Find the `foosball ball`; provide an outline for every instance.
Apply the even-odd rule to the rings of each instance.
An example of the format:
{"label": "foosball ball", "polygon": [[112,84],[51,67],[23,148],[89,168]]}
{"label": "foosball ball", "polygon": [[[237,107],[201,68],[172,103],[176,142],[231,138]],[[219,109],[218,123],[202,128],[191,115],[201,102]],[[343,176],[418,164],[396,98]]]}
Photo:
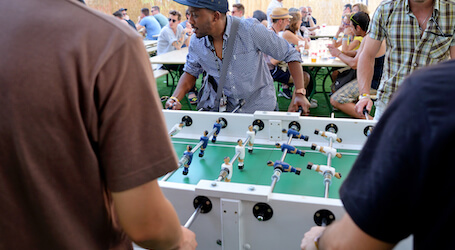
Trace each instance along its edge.
{"label": "foosball ball", "polygon": [[[253,114],[241,114],[206,112],[176,111],[163,110],[167,125],[179,162],[179,168],[161,177],[159,183],[165,195],[174,206],[182,223],[196,233],[198,248],[210,250],[217,249],[298,249],[304,233],[316,225],[325,226],[342,217],[345,212],[341,203],[338,192],[343,180],[348,174],[371,129],[375,125],[375,121],[308,117],[303,117],[296,113],[258,111]],[[403,249],[411,248],[409,240],[406,244],[397,246]]]}

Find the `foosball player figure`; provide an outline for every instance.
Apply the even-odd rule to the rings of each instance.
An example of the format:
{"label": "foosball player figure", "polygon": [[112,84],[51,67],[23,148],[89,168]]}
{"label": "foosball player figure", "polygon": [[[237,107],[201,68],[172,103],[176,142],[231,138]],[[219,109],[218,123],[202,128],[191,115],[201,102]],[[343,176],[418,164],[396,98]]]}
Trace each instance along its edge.
{"label": "foosball player figure", "polygon": [[250,137],[250,139],[248,143],[248,152],[251,153],[253,152],[254,139],[255,139],[256,132],[253,128],[253,125],[249,125],[248,127],[248,131],[245,133],[247,133],[247,137]]}
{"label": "foosball player figure", "polygon": [[225,173],[227,173],[227,175],[224,179],[225,182],[229,182],[231,181],[233,169],[232,164],[230,164],[230,157],[226,157],[224,158],[224,162],[221,166],[221,171],[220,175],[223,175],[223,171]]}
{"label": "foosball player figure", "polygon": [[336,149],[331,147],[327,147],[319,146],[313,143],[311,147],[312,150],[316,150],[326,155],[331,154],[332,158],[336,156],[337,158],[341,158],[342,156],[339,152],[338,154]]}
{"label": "foosball player figure", "polygon": [[182,122],[174,125],[169,133],[171,137],[179,133],[182,129],[184,125],[184,123]]}
{"label": "foosball player figure", "polygon": [[287,152],[291,154],[297,154],[301,156],[304,156],[305,154],[305,152],[296,148],[296,147],[290,145],[285,143],[283,144],[277,143],[274,145],[278,148],[282,147],[281,148],[281,151],[283,151],[283,153],[286,148],[287,150]]}
{"label": "foosball player figure", "polygon": [[334,175],[337,179],[341,179],[342,176],[341,173],[335,171],[335,168],[324,165],[316,165],[310,162],[309,162],[307,166],[307,169],[316,171],[317,172],[323,175],[327,172],[330,172],[333,177]]}
{"label": "foosball player figure", "polygon": [[187,159],[186,163],[184,165],[183,175],[187,175],[189,170],[189,167],[191,164],[193,156],[193,152],[191,152],[192,148],[190,145],[187,145],[187,149],[184,153],[184,155]]}
{"label": "foosball player figure", "polygon": [[204,156],[204,152],[207,146],[209,138],[207,137],[208,133],[208,132],[206,129],[203,134],[204,135],[200,137],[200,141],[202,141],[203,142],[200,148],[199,157],[203,157]]}
{"label": "foosball player figure", "polygon": [[216,131],[214,133],[211,141],[214,143],[216,142],[216,138],[218,135],[221,129],[222,125],[220,119],[217,119],[214,125],[213,124],[213,128],[216,128]]}
{"label": "foosball player figure", "polygon": [[239,144],[235,146],[235,152],[238,153],[239,153],[238,160],[238,168],[239,170],[243,170],[244,166],[245,150],[245,145],[243,145],[243,143],[242,139],[240,139],[236,142]]}
{"label": "foosball player figure", "polygon": [[305,140],[303,141],[308,141],[309,137],[305,135],[303,135],[297,131],[293,129],[288,129],[290,130],[283,129],[282,132],[287,134],[288,137],[292,136],[292,138],[301,139]]}
{"label": "foosball player figure", "polygon": [[295,168],[290,165],[287,163],[283,161],[278,160],[274,162],[270,161],[268,161],[267,164],[269,166],[273,166],[275,170],[276,169],[278,168],[283,172],[291,172],[297,174],[295,175],[300,175],[301,171],[301,168]]}
{"label": "foosball player figure", "polygon": [[325,131],[321,131],[317,129],[316,128],[314,133],[317,135],[319,135],[327,139],[333,138],[331,139],[335,140],[340,143],[342,142],[342,139],[340,138],[338,138],[337,134],[330,132]]}

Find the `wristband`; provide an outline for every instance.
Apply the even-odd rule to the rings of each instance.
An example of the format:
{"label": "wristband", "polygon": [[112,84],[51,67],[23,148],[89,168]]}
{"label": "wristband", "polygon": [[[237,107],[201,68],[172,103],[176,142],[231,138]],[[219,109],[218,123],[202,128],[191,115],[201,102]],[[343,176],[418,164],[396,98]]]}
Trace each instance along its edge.
{"label": "wristband", "polygon": [[365,93],[364,93],[360,95],[359,96],[359,100],[361,100],[366,98],[371,99],[369,94]]}
{"label": "wristband", "polygon": [[336,41],[337,41],[338,38],[337,37],[333,37],[333,40]]}
{"label": "wristband", "polygon": [[174,96],[171,96],[169,99],[174,101],[180,103],[179,99]]}
{"label": "wristband", "polygon": [[342,41],[347,41],[349,39],[344,37],[343,36]]}
{"label": "wristband", "polygon": [[348,35],[344,34],[343,37],[344,38],[348,38]]}

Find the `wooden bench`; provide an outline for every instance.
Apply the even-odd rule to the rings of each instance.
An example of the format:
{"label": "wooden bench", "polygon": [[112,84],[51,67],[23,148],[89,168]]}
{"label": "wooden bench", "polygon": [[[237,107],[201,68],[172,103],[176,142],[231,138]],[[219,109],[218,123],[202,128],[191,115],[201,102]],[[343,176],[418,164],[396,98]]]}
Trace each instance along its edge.
{"label": "wooden bench", "polygon": [[169,74],[169,71],[164,69],[157,69],[153,71],[155,79],[157,79],[158,78],[166,75]]}

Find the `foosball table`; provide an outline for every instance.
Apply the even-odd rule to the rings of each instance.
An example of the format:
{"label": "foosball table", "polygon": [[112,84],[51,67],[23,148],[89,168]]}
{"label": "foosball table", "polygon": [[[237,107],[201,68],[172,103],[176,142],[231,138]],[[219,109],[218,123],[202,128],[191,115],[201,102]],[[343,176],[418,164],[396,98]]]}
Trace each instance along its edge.
{"label": "foosball table", "polygon": [[[179,169],[161,177],[159,183],[165,195],[174,206],[182,223],[196,233],[199,249],[223,249],[227,250],[248,249],[298,249],[304,233],[316,225],[325,226],[342,217],[345,212],[338,193],[342,183],[348,174],[358,154],[375,124],[375,121],[333,118],[302,117],[298,113],[257,111],[253,114],[243,114],[163,110],[169,132],[179,161]],[[396,247],[400,249],[410,249],[412,245],[409,239]]]}

